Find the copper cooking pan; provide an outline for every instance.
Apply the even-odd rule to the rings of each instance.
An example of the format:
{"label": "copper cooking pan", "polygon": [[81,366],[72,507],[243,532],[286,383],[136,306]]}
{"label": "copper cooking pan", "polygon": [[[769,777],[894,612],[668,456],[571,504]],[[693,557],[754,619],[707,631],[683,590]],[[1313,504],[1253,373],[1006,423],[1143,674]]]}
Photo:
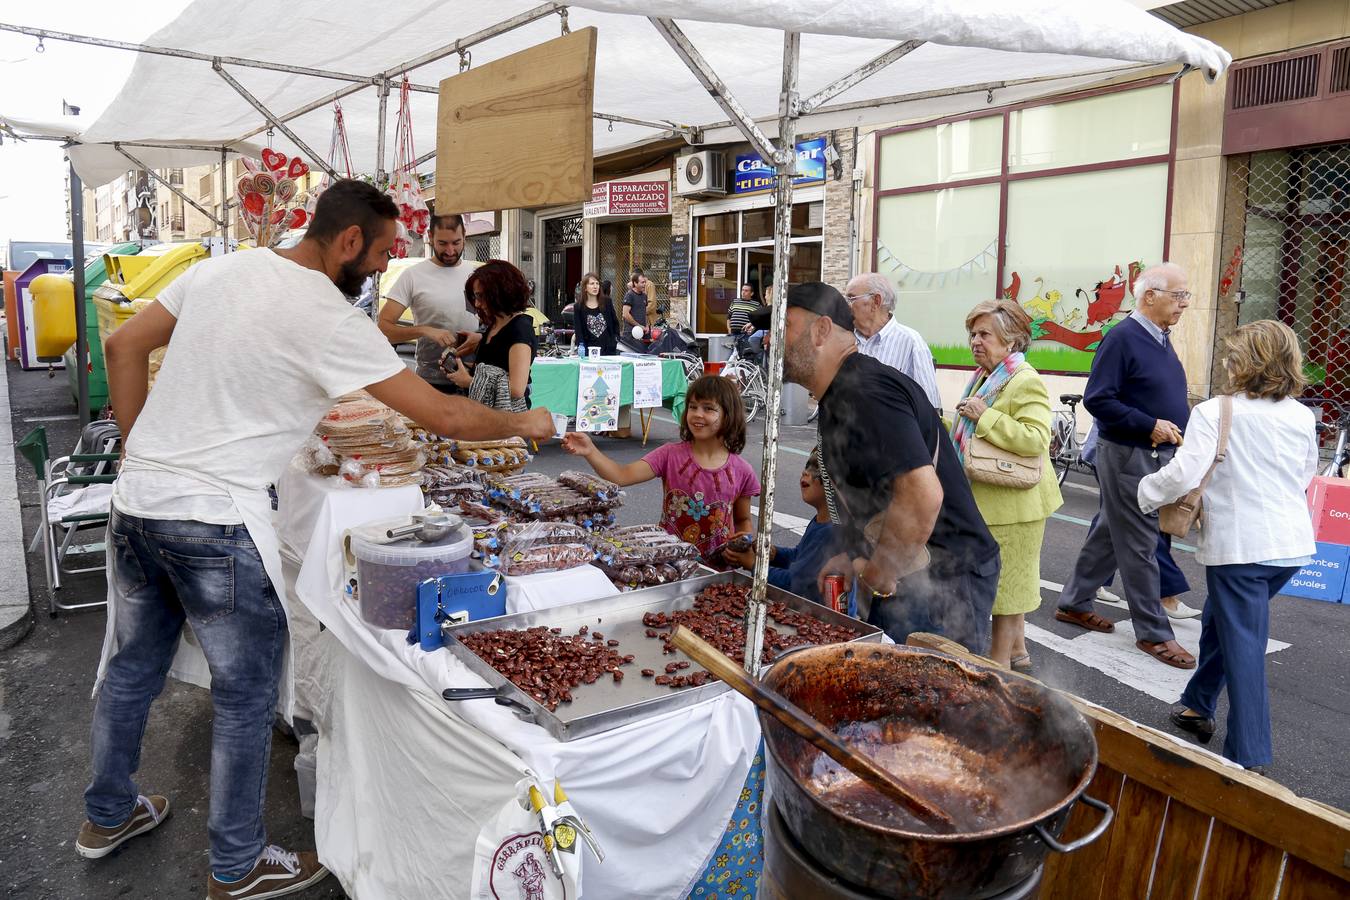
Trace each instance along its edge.
{"label": "copper cooking pan", "polygon": [[944,900],[991,897],[1025,880],[1040,865],[1048,849],[1069,853],[1093,841],[1110,826],[1112,810],[1089,797],[1082,800],[1103,810],[1103,820],[1084,838],[1066,846],[1057,841],[1073,805],[1092,779],[1097,764],[1097,747],[1090,726],[1068,701],[1038,684],[993,670],[974,667],[933,651],[898,646],[858,647],[841,644],[800,649],[780,658],[764,676],[765,684],[852,741],[957,820],[957,832],[937,835],[772,719],[759,715],[769,753],[768,781],[789,830],[808,854],[843,880],[882,896]]}

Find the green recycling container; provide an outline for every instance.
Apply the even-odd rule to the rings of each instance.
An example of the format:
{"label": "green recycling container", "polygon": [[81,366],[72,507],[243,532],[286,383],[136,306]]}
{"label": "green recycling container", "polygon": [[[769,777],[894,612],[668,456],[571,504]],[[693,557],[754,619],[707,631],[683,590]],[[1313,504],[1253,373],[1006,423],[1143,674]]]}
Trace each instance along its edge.
{"label": "green recycling container", "polygon": [[[111,247],[106,254],[98,254],[85,268],[86,337],[89,349],[89,408],[95,417],[109,401],[108,385],[102,343],[100,339],[97,310],[93,301],[94,291],[107,280],[106,261],[109,256],[122,255],[126,256],[137,255],[142,249],[141,243],[129,242]],[[73,400],[78,400],[78,363],[76,359],[76,349],[73,344],[64,355],[65,367]]]}

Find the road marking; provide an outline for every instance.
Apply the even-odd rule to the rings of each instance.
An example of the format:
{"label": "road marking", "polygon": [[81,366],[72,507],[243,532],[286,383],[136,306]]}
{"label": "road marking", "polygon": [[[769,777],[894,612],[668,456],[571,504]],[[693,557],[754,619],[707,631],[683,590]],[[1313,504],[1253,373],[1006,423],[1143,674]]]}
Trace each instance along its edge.
{"label": "road marking", "polygon": [[[799,535],[803,535],[811,520],[775,510],[773,517],[774,525],[785,529]],[[752,516],[758,518],[760,513],[760,507],[752,507],[751,512]]]}
{"label": "road marking", "polygon": [[27,423],[42,422],[49,422],[75,420],[78,418],[78,414],[64,414],[58,415],[26,418],[23,420]]}
{"label": "road marking", "polygon": [[1061,488],[1067,488],[1099,496],[1100,492],[1097,487],[1091,485],[1081,484],[1067,480],[1061,484]]}
{"label": "road marking", "polygon": [[[1194,670],[1182,670],[1160,663],[1135,647],[1136,637],[1131,620],[1127,619],[1115,623],[1115,630],[1111,633],[1087,631],[1072,638],[1066,638],[1029,622],[1025,626],[1026,638],[1066,657],[1103,673],[1119,682],[1166,703],[1177,703]],[[1201,627],[1197,618],[1171,622],[1178,643],[1194,652],[1198,648]],[[1288,643],[1269,639],[1266,652],[1272,654],[1289,647]]]}
{"label": "road marking", "polygon": [[[1086,519],[1057,512],[1052,512],[1051,518],[1067,522],[1085,527],[1090,527],[1091,521]],[[1174,538],[1171,545],[1172,549],[1177,549],[1191,553],[1195,553],[1197,549],[1195,546],[1184,543]]]}

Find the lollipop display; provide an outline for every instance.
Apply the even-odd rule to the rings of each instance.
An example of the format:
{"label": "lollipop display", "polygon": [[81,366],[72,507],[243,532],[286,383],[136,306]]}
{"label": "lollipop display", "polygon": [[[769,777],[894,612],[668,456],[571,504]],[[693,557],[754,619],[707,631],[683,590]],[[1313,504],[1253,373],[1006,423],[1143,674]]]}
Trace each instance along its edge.
{"label": "lollipop display", "polygon": [[309,214],[303,207],[293,204],[299,194],[297,179],[303,178],[309,171],[308,165],[298,157],[288,158],[285,154],[266,147],[262,154],[261,166],[255,161],[245,158],[243,162],[248,173],[237,180],[236,190],[239,213],[256,247],[263,248],[275,245],[285,230],[304,227],[309,222]]}

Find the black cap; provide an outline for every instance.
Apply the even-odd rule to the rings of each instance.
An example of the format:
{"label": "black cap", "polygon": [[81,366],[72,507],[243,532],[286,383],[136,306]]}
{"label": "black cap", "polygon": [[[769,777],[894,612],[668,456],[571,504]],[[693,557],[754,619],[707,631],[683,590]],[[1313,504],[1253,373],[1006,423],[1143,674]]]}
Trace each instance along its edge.
{"label": "black cap", "polygon": [[[788,308],[798,307],[829,318],[838,326],[849,331],[854,331],[853,317],[847,302],[837,289],[822,282],[807,282],[791,286],[787,292],[786,303]],[[766,307],[751,314],[750,320],[756,329],[767,329],[770,325],[772,310]]]}

